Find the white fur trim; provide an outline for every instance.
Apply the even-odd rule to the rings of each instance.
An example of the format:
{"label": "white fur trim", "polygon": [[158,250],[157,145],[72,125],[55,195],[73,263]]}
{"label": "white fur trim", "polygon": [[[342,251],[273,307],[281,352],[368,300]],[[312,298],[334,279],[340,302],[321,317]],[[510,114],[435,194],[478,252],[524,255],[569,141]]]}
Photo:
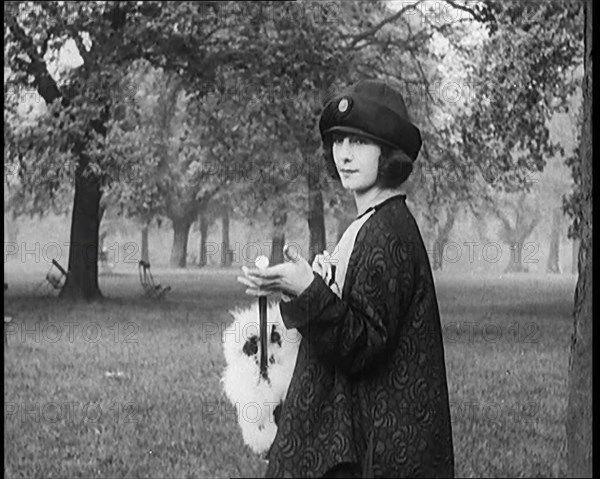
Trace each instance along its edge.
{"label": "white fur trim", "polygon": [[[296,329],[287,329],[282,321],[278,303],[270,303],[267,312],[267,330],[269,335],[268,350],[268,371],[269,381],[265,381],[260,375],[260,345],[258,304],[246,309],[237,308],[229,311],[235,320],[223,332],[223,349],[226,362],[226,367],[221,378],[226,396],[236,408],[238,420],[244,441],[255,453],[264,453],[270,448],[277,430],[273,415],[274,408],[285,399],[294,369],[301,336]],[[243,350],[245,344],[252,336],[256,336],[256,353],[250,356],[246,355]],[[281,345],[271,341],[273,326],[280,337]]]}

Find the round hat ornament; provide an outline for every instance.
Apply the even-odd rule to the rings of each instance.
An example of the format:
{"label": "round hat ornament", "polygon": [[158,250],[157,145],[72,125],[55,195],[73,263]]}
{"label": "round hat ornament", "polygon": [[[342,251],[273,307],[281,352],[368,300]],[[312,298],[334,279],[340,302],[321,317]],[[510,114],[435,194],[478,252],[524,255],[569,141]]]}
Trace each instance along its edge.
{"label": "round hat ornament", "polygon": [[348,110],[349,104],[349,102],[347,98],[342,98],[339,103],[338,106],[338,111],[342,113],[344,113]]}

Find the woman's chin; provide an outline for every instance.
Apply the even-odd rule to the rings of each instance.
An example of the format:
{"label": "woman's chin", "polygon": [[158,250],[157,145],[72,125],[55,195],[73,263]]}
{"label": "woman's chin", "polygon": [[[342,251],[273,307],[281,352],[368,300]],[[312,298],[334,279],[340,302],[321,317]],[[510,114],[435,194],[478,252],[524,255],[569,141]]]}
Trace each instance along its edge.
{"label": "woman's chin", "polygon": [[351,191],[355,191],[360,189],[360,187],[355,181],[342,179],[342,186],[347,190]]}
{"label": "woman's chin", "polygon": [[342,186],[348,191],[359,194],[366,192],[369,188],[370,187],[365,187],[352,182],[342,182]]}

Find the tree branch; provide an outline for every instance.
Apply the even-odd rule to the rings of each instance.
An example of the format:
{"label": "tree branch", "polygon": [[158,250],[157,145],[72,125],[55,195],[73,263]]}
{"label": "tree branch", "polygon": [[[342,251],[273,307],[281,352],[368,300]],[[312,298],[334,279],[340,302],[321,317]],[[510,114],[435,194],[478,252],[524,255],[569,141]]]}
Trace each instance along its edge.
{"label": "tree branch", "polygon": [[468,13],[476,20],[483,23],[487,21],[487,18],[478,14],[477,12],[470,8],[463,5],[459,4],[452,0],[445,0],[446,3],[455,8],[459,10],[464,11]]}
{"label": "tree branch", "polygon": [[409,10],[416,10],[418,5],[423,1],[420,0],[415,3],[405,6],[389,17],[383,20],[379,23],[373,27],[353,37],[352,36],[352,41],[347,48],[349,49],[354,47],[357,43],[366,38],[373,35],[379,31],[382,27],[398,19]]}
{"label": "tree branch", "polygon": [[[28,55],[31,61],[27,65],[27,73],[33,76],[33,84],[37,89],[38,93],[43,97],[47,105],[51,104],[58,98],[63,97],[54,79],[49,72],[45,61],[38,53],[33,41],[18,23],[13,13],[12,15],[7,15],[5,20],[16,41],[19,45],[21,50]],[[63,103],[67,101],[63,98]]]}

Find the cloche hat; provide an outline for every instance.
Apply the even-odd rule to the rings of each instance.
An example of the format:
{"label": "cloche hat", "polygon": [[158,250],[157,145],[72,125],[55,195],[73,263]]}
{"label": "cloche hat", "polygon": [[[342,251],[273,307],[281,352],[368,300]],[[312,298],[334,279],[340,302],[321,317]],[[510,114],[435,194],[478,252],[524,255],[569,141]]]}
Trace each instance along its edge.
{"label": "cloche hat", "polygon": [[372,140],[392,148],[402,150],[414,161],[417,157],[422,144],[420,130],[409,120],[403,97],[397,90],[381,80],[362,80],[346,88],[330,97],[326,102],[320,119],[319,128],[323,142],[331,134],[337,132],[355,134]]}

